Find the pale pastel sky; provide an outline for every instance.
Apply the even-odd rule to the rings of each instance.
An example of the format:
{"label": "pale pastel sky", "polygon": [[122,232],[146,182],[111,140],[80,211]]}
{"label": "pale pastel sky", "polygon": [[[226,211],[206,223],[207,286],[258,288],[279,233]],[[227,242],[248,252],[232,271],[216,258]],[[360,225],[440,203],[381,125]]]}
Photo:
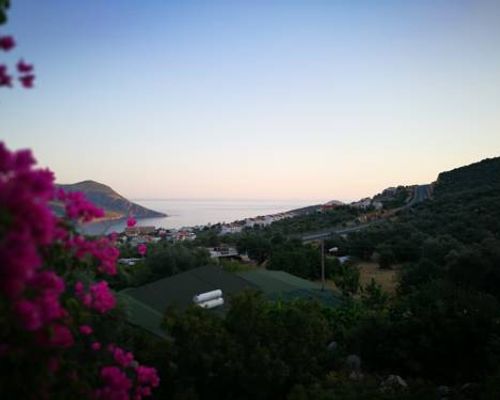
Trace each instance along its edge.
{"label": "pale pastel sky", "polygon": [[0,34],[14,34],[19,46],[1,58],[12,65],[21,55],[36,65],[36,90],[0,89],[0,138],[11,148],[31,147],[40,163],[51,168],[62,184],[91,179],[108,184],[129,198],[241,198],[329,200],[352,200],[376,193],[388,186],[431,182],[439,172],[500,154],[500,1],[421,0],[417,1],[282,1],[52,0],[14,0],[8,25],[0,26]]}

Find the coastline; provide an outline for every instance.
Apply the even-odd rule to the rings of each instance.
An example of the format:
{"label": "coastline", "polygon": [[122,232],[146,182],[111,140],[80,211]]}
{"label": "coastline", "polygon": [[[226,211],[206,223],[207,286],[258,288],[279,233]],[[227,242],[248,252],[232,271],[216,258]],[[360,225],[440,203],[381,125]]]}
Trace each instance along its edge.
{"label": "coastline", "polygon": [[[87,223],[79,224],[77,228],[80,232],[85,234],[92,235],[105,235],[111,233],[109,231],[113,226],[118,225],[123,225],[123,229],[117,229],[118,232],[123,231],[126,224],[127,217],[119,216],[121,217],[105,217],[97,219]],[[168,218],[168,216],[162,217],[135,217],[139,225],[143,221],[152,219],[156,220],[159,218]]]}
{"label": "coastline", "polygon": [[[306,201],[281,201],[243,200],[236,201],[228,200],[203,200],[193,199],[191,200],[154,200],[142,201],[138,204],[144,207],[159,210],[169,216],[165,218],[140,218],[136,216],[138,226],[153,226],[166,229],[190,229],[213,225],[218,223],[227,225],[250,218],[273,216],[302,208],[308,205]],[[113,231],[120,232],[126,228],[126,218],[117,218],[113,215],[113,218],[102,218],[85,225],[80,229],[84,233],[96,235],[108,234]]]}

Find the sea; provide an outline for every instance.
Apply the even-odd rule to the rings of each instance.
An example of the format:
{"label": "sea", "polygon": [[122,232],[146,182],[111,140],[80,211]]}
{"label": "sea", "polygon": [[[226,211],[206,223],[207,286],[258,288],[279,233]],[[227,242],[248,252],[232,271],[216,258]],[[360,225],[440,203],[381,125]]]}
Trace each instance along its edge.
{"label": "sea", "polygon": [[[185,227],[192,227],[220,223],[229,223],[237,220],[280,213],[315,204],[315,201],[299,200],[229,200],[225,199],[217,200],[183,199],[170,199],[150,200],[141,199],[132,201],[147,208],[167,214],[166,218],[152,218],[138,219],[137,226],[152,226],[170,229],[179,229]],[[115,220],[88,224],[82,227],[83,232],[95,235],[106,234],[113,232],[122,232],[126,226],[126,220]]]}

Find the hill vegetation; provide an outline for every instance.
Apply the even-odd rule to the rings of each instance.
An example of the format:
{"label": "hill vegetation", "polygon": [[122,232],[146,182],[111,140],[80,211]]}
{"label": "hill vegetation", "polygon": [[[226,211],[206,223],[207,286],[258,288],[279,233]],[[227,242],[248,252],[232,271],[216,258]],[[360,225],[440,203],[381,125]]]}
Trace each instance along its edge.
{"label": "hill vegetation", "polygon": [[[440,174],[434,186],[434,198],[400,212],[386,221],[342,237],[331,237],[329,245],[338,247],[338,253],[369,260],[378,260],[381,268],[391,268],[395,264],[402,264],[397,292],[390,297],[374,282],[360,289],[354,266],[327,263],[327,273],[337,282],[348,282],[343,291],[347,301],[339,308],[320,307],[308,315],[309,320],[299,318],[303,305],[295,304],[262,307],[262,301],[249,297],[235,302],[238,306],[231,311],[240,317],[238,325],[230,325],[234,320],[219,323],[203,313],[171,314],[165,328],[175,337],[172,360],[178,367],[175,373],[181,384],[172,391],[182,397],[188,387],[193,398],[226,398],[222,387],[234,390],[231,398],[342,399],[438,399],[444,397],[460,399],[500,399],[500,233],[500,157]],[[258,229],[223,239],[235,243],[253,259],[269,268],[281,269],[316,280],[319,269],[318,249],[283,235],[283,224],[290,228],[303,223],[305,215],[296,221],[288,220],[270,228]],[[325,347],[308,350],[307,356],[313,355],[314,377],[300,372],[288,381],[272,375],[277,367],[265,367],[264,360],[278,359],[280,368],[295,372],[303,361],[300,350],[290,348],[284,357],[276,353],[282,345],[294,343],[300,325],[322,326],[321,331],[301,335],[300,347],[311,349],[312,342],[321,341]],[[218,371],[217,363],[236,363],[240,358],[232,359],[231,351],[249,355],[241,372],[228,381]],[[217,348],[202,348],[188,360],[183,358],[187,339],[214,344]],[[383,378],[391,375],[403,376],[407,384],[386,388]],[[347,366],[356,356],[362,361],[362,376]],[[188,373],[196,366],[205,370],[199,377]],[[277,329],[276,322],[285,325],[292,338]],[[257,321],[253,318],[268,318],[260,314],[272,315],[272,322]],[[311,220],[332,217],[314,213]],[[259,345],[249,353],[243,353],[250,349],[252,340]],[[193,377],[191,386],[182,381]],[[238,394],[238,387],[250,388]],[[241,331],[246,333],[240,339],[236,334]],[[240,383],[233,389],[232,382]],[[329,354],[327,348],[336,348]]]}

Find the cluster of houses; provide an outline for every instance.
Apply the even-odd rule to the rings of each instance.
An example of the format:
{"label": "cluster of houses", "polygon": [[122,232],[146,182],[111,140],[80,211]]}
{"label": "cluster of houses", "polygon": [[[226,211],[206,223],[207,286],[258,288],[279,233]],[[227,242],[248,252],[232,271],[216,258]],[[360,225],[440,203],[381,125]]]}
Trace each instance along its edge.
{"label": "cluster of houses", "polygon": [[221,235],[240,233],[246,228],[265,227],[270,225],[274,222],[288,218],[293,217],[295,214],[291,212],[285,212],[272,215],[260,216],[252,218],[247,218],[244,220],[222,225],[221,227],[220,234]]}
{"label": "cluster of houses", "polygon": [[355,202],[350,203],[350,206],[353,207],[365,210],[371,207],[378,211],[383,209],[383,203],[379,201],[377,201],[371,198],[368,197]]}
{"label": "cluster of houses", "polygon": [[153,226],[136,226],[132,227],[127,227],[121,235],[122,242],[127,242],[133,245],[152,243],[156,243],[162,240],[173,242],[184,241],[188,241],[196,239],[196,234],[192,228],[173,229],[157,228]]}
{"label": "cluster of houses", "polygon": [[348,206],[360,209],[365,210],[372,208],[378,211],[383,209],[383,202],[374,199],[367,197],[358,201],[347,204],[335,200],[321,205],[318,211],[321,212],[326,212],[330,210],[336,209],[336,208],[348,205]]}
{"label": "cluster of houses", "polygon": [[[384,207],[384,202],[392,200],[397,196],[400,190],[406,190],[406,188],[400,187],[388,187],[381,193],[377,195],[372,198],[368,197],[362,199],[358,201],[352,202],[348,204],[351,207],[357,208],[363,210],[373,209],[376,211],[381,211]],[[339,201],[333,201],[329,202],[322,205],[319,210],[321,212],[327,211],[345,205],[345,204]]]}
{"label": "cluster of houses", "polygon": [[[179,229],[175,229],[157,228],[153,226],[135,226],[125,228],[124,232],[120,234],[120,240],[124,243],[128,243],[134,246],[141,244],[154,243],[164,240],[171,242],[188,241],[196,240],[196,232],[204,228],[203,226],[191,227],[186,227]],[[293,217],[295,214],[291,212],[286,212],[273,215],[260,216],[252,218],[247,218],[243,220],[221,225],[219,233],[221,235],[240,233],[246,228],[263,227],[269,226],[274,222],[287,218]]]}

